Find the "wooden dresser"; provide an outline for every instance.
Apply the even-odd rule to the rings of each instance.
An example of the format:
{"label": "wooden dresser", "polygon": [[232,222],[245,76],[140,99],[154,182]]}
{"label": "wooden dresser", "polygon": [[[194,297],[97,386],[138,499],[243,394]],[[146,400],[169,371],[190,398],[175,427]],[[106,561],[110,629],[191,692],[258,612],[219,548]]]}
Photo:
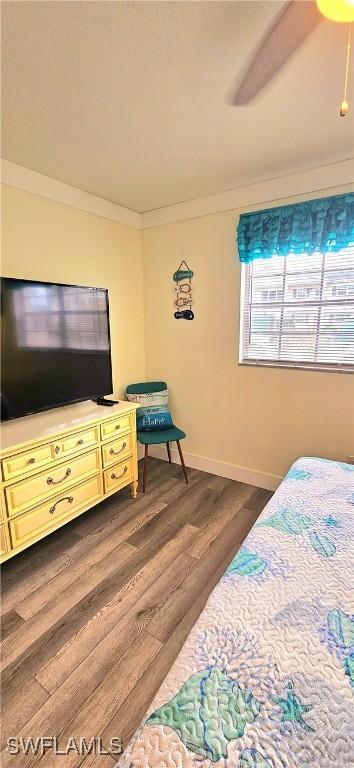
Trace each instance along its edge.
{"label": "wooden dresser", "polygon": [[113,493],[130,484],[132,497],[136,498],[138,480],[136,426],[136,404],[121,401],[112,407],[100,406],[87,402],[64,407],[22,418],[2,424],[1,433],[0,562],[3,562],[87,510]]}

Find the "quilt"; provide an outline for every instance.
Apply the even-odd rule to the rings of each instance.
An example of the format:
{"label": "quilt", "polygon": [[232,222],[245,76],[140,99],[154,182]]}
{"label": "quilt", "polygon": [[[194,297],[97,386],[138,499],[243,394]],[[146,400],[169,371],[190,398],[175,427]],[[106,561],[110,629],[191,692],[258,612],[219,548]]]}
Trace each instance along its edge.
{"label": "quilt", "polygon": [[290,768],[349,768],[354,762],[354,465],[305,456],[294,463],[210,596],[204,609],[157,694],[144,721],[119,761],[121,768]]}

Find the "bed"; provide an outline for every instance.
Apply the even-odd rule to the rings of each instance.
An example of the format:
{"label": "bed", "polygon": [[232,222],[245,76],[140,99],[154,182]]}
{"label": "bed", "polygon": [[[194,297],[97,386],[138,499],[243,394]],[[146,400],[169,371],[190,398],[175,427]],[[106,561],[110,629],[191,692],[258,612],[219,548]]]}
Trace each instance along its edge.
{"label": "bed", "polygon": [[159,690],[146,717],[118,763],[125,768],[210,768],[214,765],[226,768],[347,768],[354,765],[354,466],[317,458],[302,458],[294,463],[214,590],[169,673]]}

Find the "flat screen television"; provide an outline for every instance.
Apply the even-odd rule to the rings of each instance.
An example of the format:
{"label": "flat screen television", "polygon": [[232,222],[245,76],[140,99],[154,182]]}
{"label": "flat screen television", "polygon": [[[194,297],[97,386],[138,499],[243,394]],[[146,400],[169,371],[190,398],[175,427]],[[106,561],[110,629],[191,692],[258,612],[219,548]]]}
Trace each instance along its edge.
{"label": "flat screen television", "polygon": [[109,321],[108,289],[104,289],[7,278],[1,279],[1,420],[7,420],[80,401],[102,397],[112,392],[112,378]]}

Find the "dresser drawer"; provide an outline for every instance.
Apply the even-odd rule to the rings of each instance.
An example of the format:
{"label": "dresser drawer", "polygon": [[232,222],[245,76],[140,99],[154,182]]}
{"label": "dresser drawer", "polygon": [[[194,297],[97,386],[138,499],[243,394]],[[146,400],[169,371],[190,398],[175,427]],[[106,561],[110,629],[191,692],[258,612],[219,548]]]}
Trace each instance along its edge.
{"label": "dresser drawer", "polygon": [[97,475],[72,488],[68,489],[64,492],[41,504],[30,512],[21,515],[10,521],[10,526],[13,548],[17,547],[23,544],[29,540],[33,539],[46,532],[49,532],[52,527],[56,527],[57,523],[67,517],[71,517],[75,512],[99,499],[103,495],[102,484],[102,479],[101,475]]}
{"label": "dresser drawer", "polygon": [[104,477],[104,486],[105,494],[120,487],[123,487],[133,480],[133,458],[128,458],[127,460],[114,465],[103,473]]}
{"label": "dresser drawer", "polygon": [[64,457],[74,452],[79,451],[97,444],[99,440],[99,427],[95,426],[82,432],[71,435],[57,441],[61,449],[61,456]]}
{"label": "dresser drawer", "polygon": [[64,488],[72,484],[86,475],[92,474],[100,470],[101,465],[100,458],[100,449],[96,450],[51,468],[45,472],[28,479],[9,487],[5,490],[7,501],[8,511],[10,515],[16,514],[37,504],[44,498],[49,497],[59,492]]}
{"label": "dresser drawer", "polygon": [[9,550],[9,547],[7,542],[7,538],[5,532],[4,524],[0,524],[0,556],[4,556]]}
{"label": "dresser drawer", "polygon": [[133,438],[131,434],[127,434],[126,436],[112,442],[108,443],[102,447],[103,468],[109,467],[121,460],[132,454],[133,450]]}
{"label": "dresser drawer", "polygon": [[4,481],[9,480],[17,477],[23,474],[53,463],[55,459],[55,443],[50,443],[12,456],[8,458],[3,459],[2,464]]}
{"label": "dresser drawer", "polygon": [[131,431],[131,425],[130,414],[127,414],[108,422],[101,424],[101,439],[103,440],[112,439],[117,436],[123,433]]}

